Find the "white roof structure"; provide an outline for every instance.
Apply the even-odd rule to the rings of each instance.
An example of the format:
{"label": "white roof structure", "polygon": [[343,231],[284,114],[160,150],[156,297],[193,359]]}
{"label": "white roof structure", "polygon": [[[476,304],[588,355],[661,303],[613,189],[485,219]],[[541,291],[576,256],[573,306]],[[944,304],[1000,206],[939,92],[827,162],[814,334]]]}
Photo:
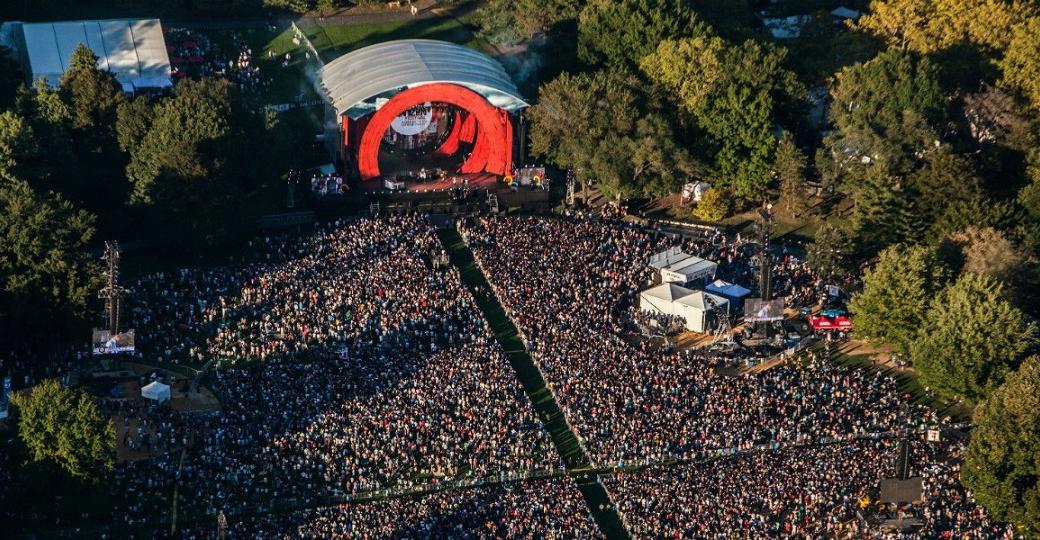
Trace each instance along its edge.
{"label": "white roof structure", "polygon": [[674,301],[678,304],[701,311],[708,311],[728,305],[728,300],[720,296],[702,291],[694,291],[690,294],[682,297]]}
{"label": "white roof structure", "polygon": [[640,309],[662,314],[671,315],[678,314],[675,310],[675,301],[693,293],[694,291],[672,283],[665,283],[640,292]]}
{"label": "white roof structure", "polygon": [[126,91],[138,88],[158,88],[171,86],[171,67],[165,41],[159,19],[122,19],[118,20],[94,20],[40,23],[19,23],[21,28],[20,52],[33,81],[43,76],[51,86],[56,86],[69,64],[73,51],[81,43],[91,49],[98,58],[99,68],[113,73]]}
{"label": "white roof structure", "polygon": [[141,388],[142,397],[162,403],[170,400],[171,396],[170,386],[156,381],[154,381],[149,384]]}
{"label": "white roof structure", "polygon": [[692,256],[676,262],[662,269],[662,276],[667,277],[680,278],[685,282],[701,279],[709,276],[713,278],[717,268],[717,263],[697,257]]}
{"label": "white roof structure", "polygon": [[408,39],[381,43],[352,51],[326,64],[320,71],[320,86],[338,114],[358,118],[379,108],[388,98],[402,90],[431,83],[452,83],[464,86],[484,96],[492,105],[511,112],[527,107],[514,83],[499,62],[484,54],[460,45],[441,41],[421,39]]}
{"label": "white roof structure", "polygon": [[687,330],[703,333],[709,329],[708,313],[718,311],[728,313],[730,303],[725,298],[702,291],[694,291],[693,293],[678,299],[674,302],[673,311],[685,319]]}

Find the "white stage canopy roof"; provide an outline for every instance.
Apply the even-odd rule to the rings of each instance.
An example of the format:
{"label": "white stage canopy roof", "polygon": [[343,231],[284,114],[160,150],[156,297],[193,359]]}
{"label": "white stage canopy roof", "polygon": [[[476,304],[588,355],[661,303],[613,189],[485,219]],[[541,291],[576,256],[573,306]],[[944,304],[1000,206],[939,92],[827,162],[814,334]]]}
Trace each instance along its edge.
{"label": "white stage canopy roof", "polygon": [[343,55],[324,66],[320,72],[321,88],[338,114],[358,118],[377,109],[388,99],[402,90],[431,83],[452,83],[467,87],[486,98],[493,106],[512,112],[527,107],[515,85],[500,63],[487,55],[460,45],[442,41],[422,39],[409,39],[386,42],[362,48]]}
{"label": "white stage canopy roof", "polygon": [[51,86],[57,86],[68,65],[74,49],[81,43],[91,49],[98,58],[99,68],[113,72],[124,89],[139,88],[158,88],[171,86],[171,67],[164,37],[159,19],[127,19],[123,20],[96,20],[38,23],[20,23],[22,36],[20,56],[27,61],[27,68],[33,80],[44,77]]}

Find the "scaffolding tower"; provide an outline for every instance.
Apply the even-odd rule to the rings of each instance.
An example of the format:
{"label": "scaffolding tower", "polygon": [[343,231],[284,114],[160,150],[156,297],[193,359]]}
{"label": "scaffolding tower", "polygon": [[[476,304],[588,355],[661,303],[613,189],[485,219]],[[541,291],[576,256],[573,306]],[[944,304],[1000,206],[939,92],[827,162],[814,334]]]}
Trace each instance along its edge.
{"label": "scaffolding tower", "polygon": [[99,291],[99,298],[105,301],[105,308],[108,326],[111,335],[114,336],[120,332],[122,303],[126,289],[119,284],[119,267],[121,252],[117,241],[105,241],[105,252],[101,259],[107,261],[106,276],[106,286]]}

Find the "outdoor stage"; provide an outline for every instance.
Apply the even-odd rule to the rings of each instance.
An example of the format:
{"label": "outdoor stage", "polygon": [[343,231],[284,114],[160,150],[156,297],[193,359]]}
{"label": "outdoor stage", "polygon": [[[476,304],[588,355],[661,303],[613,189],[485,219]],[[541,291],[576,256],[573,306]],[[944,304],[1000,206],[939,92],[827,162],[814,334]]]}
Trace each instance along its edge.
{"label": "outdoor stage", "polygon": [[[482,190],[495,190],[500,187],[508,190],[509,188],[502,183],[500,177],[487,173],[456,174],[446,174],[443,178],[423,181],[415,180],[404,180],[404,189],[394,192],[399,193],[405,193],[450,192],[451,188],[466,187]],[[382,180],[358,181],[358,190],[367,193],[380,192],[389,193]],[[406,178],[404,174],[398,174],[398,178]]]}

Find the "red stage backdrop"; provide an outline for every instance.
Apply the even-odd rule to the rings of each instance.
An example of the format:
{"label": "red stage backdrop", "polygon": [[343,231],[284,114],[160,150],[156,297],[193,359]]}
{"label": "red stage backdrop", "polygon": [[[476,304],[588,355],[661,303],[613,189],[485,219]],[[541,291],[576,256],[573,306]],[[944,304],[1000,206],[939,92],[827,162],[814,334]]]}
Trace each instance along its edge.
{"label": "red stage backdrop", "polygon": [[[488,172],[499,175],[509,174],[512,160],[512,128],[508,113],[491,105],[484,97],[462,86],[448,83],[435,83],[420,86],[403,91],[393,97],[368,119],[358,147],[358,171],[362,180],[371,180],[380,177],[378,156],[383,136],[393,120],[412,107],[427,102],[439,102],[451,104],[469,113],[464,123],[474,122],[476,130],[476,141],[471,153],[461,167],[460,172],[467,173]],[[463,126],[459,135],[464,140],[468,126]]]}

